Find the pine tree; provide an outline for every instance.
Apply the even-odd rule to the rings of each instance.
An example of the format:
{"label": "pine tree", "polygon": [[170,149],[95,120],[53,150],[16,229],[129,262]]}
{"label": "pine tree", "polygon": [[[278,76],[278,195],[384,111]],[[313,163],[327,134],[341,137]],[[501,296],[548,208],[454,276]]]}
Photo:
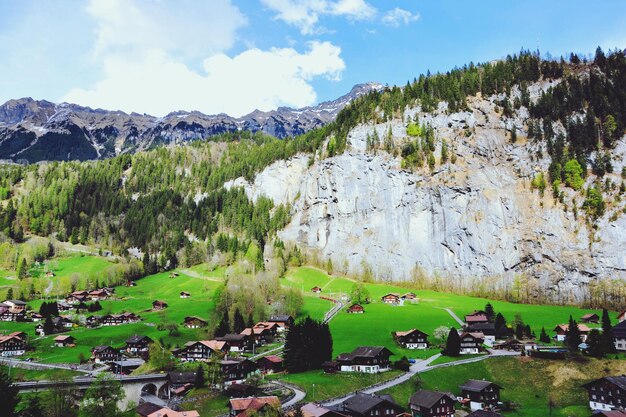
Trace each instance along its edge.
{"label": "pine tree", "polygon": [[461,341],[458,332],[455,328],[451,328],[447,338],[446,345],[445,350],[444,348],[443,354],[447,356],[460,356]]}
{"label": "pine tree", "polygon": [[201,388],[205,386],[206,382],[205,376],[204,373],[204,368],[200,363],[197,368],[196,373],[194,384],[195,388]]}
{"label": "pine tree", "polygon": [[52,321],[52,319],[50,315],[48,315],[45,320],[44,323],[43,328],[45,335],[50,335],[50,334],[54,333],[55,327]]}
{"label": "pine tree", "polygon": [[604,356],[604,348],[602,345],[602,337],[600,333],[597,329],[592,329],[589,333],[586,342],[588,346],[587,353],[591,356],[599,358]]}
{"label": "pine tree", "polygon": [[495,313],[494,309],[491,303],[487,303],[485,306],[485,311],[486,315],[489,320],[493,320]]}
{"label": "pine tree", "polygon": [[602,316],[602,324],[601,345],[603,354],[615,353],[616,351],[614,340],[613,328],[611,322],[607,309],[603,309]]}
{"label": "pine tree", "polygon": [[10,300],[13,299],[14,293],[13,294],[13,289],[14,288],[10,287],[7,292],[6,298]]}
{"label": "pine tree", "polygon": [[215,331],[215,336],[220,337],[221,337],[229,333],[230,331],[229,315],[227,310],[225,310],[222,318],[217,327]]}
{"label": "pine tree", "polygon": [[506,320],[502,314],[498,313],[495,318],[494,324],[496,335],[497,336],[501,336],[499,337],[506,336],[508,333],[508,328],[507,330]]}
{"label": "pine tree", "polygon": [[25,258],[21,258],[18,262],[16,270],[17,278],[21,280],[22,280],[27,277],[28,273],[28,268],[27,263]]}
{"label": "pine tree", "polygon": [[238,334],[242,332],[245,328],[245,322],[243,316],[240,311],[238,307],[235,311],[234,315],[233,324],[233,332]]}
{"label": "pine tree", "polygon": [[246,321],[246,326],[251,328],[252,327],[253,327],[255,323],[254,320],[253,315],[251,312],[248,316],[247,323]]}
{"label": "pine tree", "polygon": [[18,403],[18,389],[12,386],[13,382],[5,368],[0,368],[0,416],[12,417],[16,416],[15,409]]}
{"label": "pine tree", "polygon": [[568,326],[566,333],[566,337],[565,341],[566,345],[571,352],[575,352],[578,351],[578,347],[581,342],[581,334],[577,322],[573,319],[571,315],[570,316]]}

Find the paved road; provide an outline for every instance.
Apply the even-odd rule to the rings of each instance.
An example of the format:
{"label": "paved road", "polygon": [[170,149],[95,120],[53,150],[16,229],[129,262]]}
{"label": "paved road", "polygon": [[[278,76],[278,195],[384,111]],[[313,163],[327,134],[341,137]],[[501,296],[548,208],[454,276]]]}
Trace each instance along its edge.
{"label": "paved road", "polygon": [[465,322],[458,317],[450,308],[444,308],[450,315],[459,325],[464,326],[465,324]]}
{"label": "paved road", "polygon": [[282,408],[288,408],[295,405],[303,400],[306,396],[306,392],[302,391],[299,387],[279,381],[272,381],[277,385],[284,387],[293,391],[294,393],[294,397],[288,401],[282,404]]}
{"label": "paved road", "polygon": [[69,365],[57,364],[49,364],[34,362],[27,362],[22,360],[16,359],[4,358],[0,358],[0,364],[15,367],[27,369],[39,369],[43,370],[50,369],[57,369],[70,370],[83,373],[89,374],[93,371],[79,369]]}

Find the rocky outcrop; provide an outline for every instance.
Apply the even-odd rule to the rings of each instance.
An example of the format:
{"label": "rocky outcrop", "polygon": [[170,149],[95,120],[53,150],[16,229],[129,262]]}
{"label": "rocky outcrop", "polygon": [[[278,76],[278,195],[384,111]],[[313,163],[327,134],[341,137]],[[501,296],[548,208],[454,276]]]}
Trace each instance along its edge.
{"label": "rocky outcrop", "polygon": [[[394,140],[399,144],[407,140],[405,124],[399,120],[389,124],[357,126],[349,135],[350,146],[347,152],[332,158],[318,160],[309,167],[304,164],[305,156],[274,164],[258,175],[252,185],[240,179],[230,184],[244,186],[252,199],[264,194],[278,203],[292,203],[292,221],[280,234],[280,238],[331,258],[335,264],[357,274],[367,266],[381,280],[408,280],[420,273],[447,278],[468,286],[477,278],[495,277],[498,285],[510,285],[516,276],[531,277],[534,290],[558,300],[580,299],[589,283],[599,279],[626,278],[626,215],[622,212],[624,204],[617,201],[597,223],[597,231],[585,224],[582,213],[576,218],[571,208],[575,198],[581,206],[583,196],[565,188],[565,204],[556,202],[549,191],[542,197],[530,187],[531,178],[539,171],[545,171],[549,163],[543,144],[527,142],[523,135],[523,122],[527,113],[522,108],[514,119],[504,120],[496,111],[493,99],[473,98],[469,112],[448,114],[443,106],[438,112],[424,114],[418,108],[406,110],[405,121],[416,116],[435,127],[439,145],[444,138],[456,155],[455,163],[438,164],[433,173],[424,168],[411,172],[400,168],[400,159],[381,151],[374,154],[365,151],[366,135],[376,129],[382,138],[391,127]],[[623,139],[615,150],[615,172],[620,172],[626,143]],[[511,144],[507,132],[515,126],[519,129],[518,142]],[[618,174],[608,176],[618,185],[621,180]]]}

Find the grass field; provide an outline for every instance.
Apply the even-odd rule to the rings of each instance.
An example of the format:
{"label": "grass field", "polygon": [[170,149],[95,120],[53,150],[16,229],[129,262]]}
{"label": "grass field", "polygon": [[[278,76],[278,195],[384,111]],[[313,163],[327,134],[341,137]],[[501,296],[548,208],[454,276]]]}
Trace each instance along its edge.
{"label": "grass field", "polygon": [[[587,406],[586,391],[580,386],[589,381],[609,374],[618,375],[626,372],[626,362],[610,360],[591,360],[585,363],[541,360],[536,360],[526,357],[515,358],[491,358],[483,361],[457,366],[435,369],[418,375],[423,389],[447,391],[460,395],[458,386],[469,379],[486,379],[502,386],[501,397],[503,402],[509,401],[517,405],[517,409],[503,413],[508,416],[531,417],[550,415],[548,404],[550,399],[556,404],[552,416],[588,417],[591,413]],[[393,396],[400,405],[407,406],[409,397],[416,391],[416,378],[383,392]]]}
{"label": "grass field", "polygon": [[9,368],[9,367],[0,365],[0,369],[2,369],[9,373],[13,381],[19,382],[22,381],[47,380],[54,379],[70,379],[76,376],[80,376],[85,374],[69,370],[59,369],[35,370],[31,370],[13,367]]}

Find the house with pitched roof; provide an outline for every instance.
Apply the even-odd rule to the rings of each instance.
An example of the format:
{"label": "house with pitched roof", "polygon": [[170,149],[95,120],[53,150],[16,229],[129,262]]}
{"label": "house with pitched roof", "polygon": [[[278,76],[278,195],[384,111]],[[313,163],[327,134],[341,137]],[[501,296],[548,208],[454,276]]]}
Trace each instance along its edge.
{"label": "house with pitched roof", "polygon": [[230,400],[228,405],[229,409],[229,415],[232,417],[247,417],[252,414],[256,415],[263,410],[268,407],[279,409],[281,405],[279,398],[275,396],[267,396],[265,397],[255,397],[232,399]]}
{"label": "house with pitched roof", "polygon": [[397,331],[392,333],[393,338],[398,344],[404,348],[409,349],[424,349],[428,348],[428,335],[420,330],[414,329],[406,331]]}
{"label": "house with pitched roof", "polygon": [[[561,342],[565,341],[569,327],[569,324],[558,324],[554,329],[555,335],[553,338],[557,341]],[[579,323],[577,324],[580,334],[581,342],[585,342],[589,333],[591,329],[584,324]]]}
{"label": "house with pitched roof", "polygon": [[244,352],[252,349],[252,342],[250,336],[243,334],[227,334],[220,337],[216,337],[215,340],[220,341],[226,342],[229,347],[229,351],[234,352]]}
{"label": "house with pitched roof", "polygon": [[502,388],[498,385],[492,382],[484,380],[473,380],[473,379],[466,382],[460,386],[461,395],[464,399],[468,399],[470,403],[470,409],[473,411],[478,410],[495,408],[500,400],[500,391]]}
{"label": "house with pitched roof", "polygon": [[594,380],[582,386],[588,391],[589,407],[593,410],[609,411],[617,409],[622,409],[626,408],[626,376],[608,376]]}
{"label": "house with pitched roof", "polygon": [[27,347],[26,339],[14,333],[6,336],[0,336],[0,356],[4,357],[24,355]]}
{"label": "house with pitched roof", "polygon": [[248,359],[244,358],[233,358],[220,361],[221,371],[223,378],[225,387],[235,384],[242,384],[253,374],[257,372],[258,368],[256,364]]}
{"label": "house with pitched roof", "polygon": [[186,362],[193,361],[207,361],[211,359],[216,355],[220,357],[226,354],[229,350],[229,346],[225,341],[209,340],[202,341],[191,341],[186,343],[182,348],[173,350],[173,354],[181,360]]}
{"label": "house with pitched roof", "polygon": [[283,359],[275,355],[269,355],[258,359],[256,363],[258,367],[263,373],[270,374],[277,372],[281,372],[284,368],[283,363]]}
{"label": "house with pitched roof", "polygon": [[374,373],[388,371],[390,368],[390,357],[394,354],[384,346],[363,346],[357,348],[350,353],[342,353],[336,358],[337,368],[343,372],[351,372]]}
{"label": "house with pitched roof", "polygon": [[463,332],[460,336],[460,355],[471,354],[477,354],[480,352],[485,336],[481,333],[477,333]]}
{"label": "house with pitched roof", "polygon": [[614,342],[616,350],[621,351],[626,351],[626,321],[622,321],[613,327]]}
{"label": "house with pitched roof", "polygon": [[58,335],[60,336],[56,336],[53,340],[56,347],[62,347],[75,346],[75,338],[69,335]]}
{"label": "house with pitched roof", "polygon": [[353,396],[345,400],[334,408],[338,413],[352,417],[360,417],[383,416],[395,417],[405,412],[404,408],[397,404],[390,395],[379,395],[362,393],[358,393]]}
{"label": "house with pitched roof", "polygon": [[413,417],[453,417],[455,414],[455,407],[457,400],[453,394],[445,392],[422,390],[418,390],[409,398],[409,407]]}

